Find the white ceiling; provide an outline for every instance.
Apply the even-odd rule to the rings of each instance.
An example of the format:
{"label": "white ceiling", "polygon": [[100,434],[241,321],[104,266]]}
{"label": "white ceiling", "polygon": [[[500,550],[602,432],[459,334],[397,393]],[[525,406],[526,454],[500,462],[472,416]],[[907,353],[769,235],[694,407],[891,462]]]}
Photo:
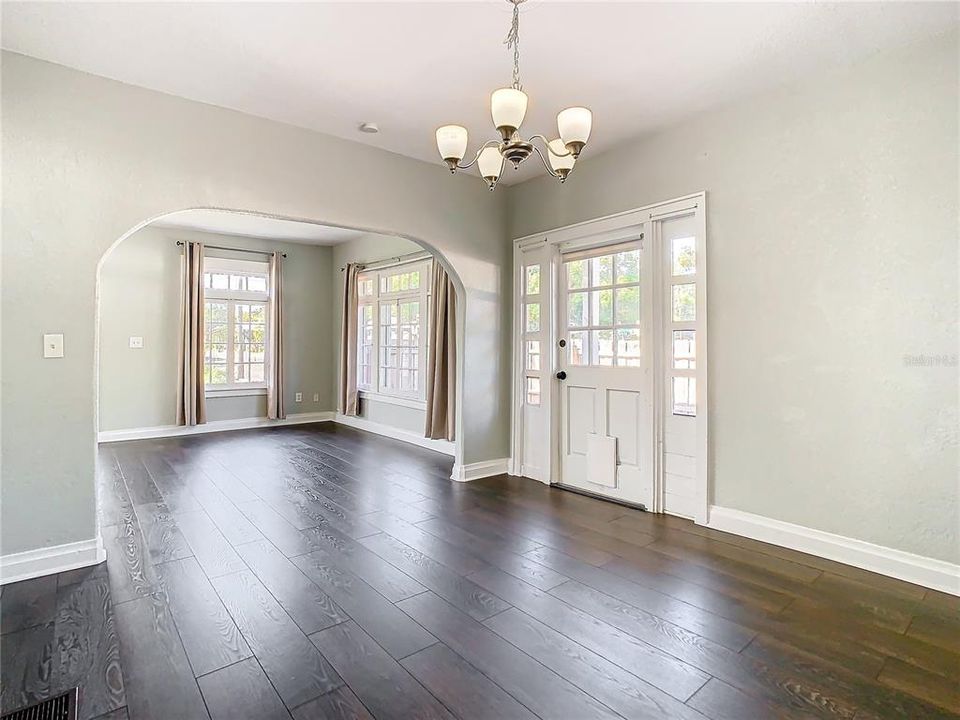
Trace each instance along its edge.
{"label": "white ceiling", "polygon": [[361,231],[237,212],[207,209],[194,209],[174,213],[154,222],[155,226],[229,235],[268,239],[297,243],[319,245],[335,245],[368,234]]}
{"label": "white ceiling", "polygon": [[[432,131],[439,125],[456,122],[470,128],[472,149],[493,136],[488,107],[489,92],[510,82],[511,53],[502,45],[510,20],[510,5],[502,0],[479,0],[475,2],[147,3],[2,3],[2,47],[128,83],[309,128],[439,164]],[[957,3],[682,3],[528,0],[521,8],[522,79],[531,101],[524,132],[556,136],[555,115],[563,107],[581,103],[594,109],[594,133],[585,156],[604,150],[627,138],[656,130],[701,110],[795,80],[819,68],[856,61],[875,52],[935,35],[957,24]],[[357,126],[366,120],[380,124],[380,135],[361,134]],[[529,176],[534,170],[528,167],[505,182]]]}

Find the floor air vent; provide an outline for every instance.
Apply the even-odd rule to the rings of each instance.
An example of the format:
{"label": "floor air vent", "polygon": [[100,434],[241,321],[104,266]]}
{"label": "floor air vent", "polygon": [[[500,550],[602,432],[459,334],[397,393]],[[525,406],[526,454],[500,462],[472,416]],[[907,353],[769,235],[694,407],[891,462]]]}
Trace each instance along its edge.
{"label": "floor air vent", "polygon": [[25,708],[14,711],[3,715],[0,720],[77,720],[78,687],[56,697],[45,700]]}

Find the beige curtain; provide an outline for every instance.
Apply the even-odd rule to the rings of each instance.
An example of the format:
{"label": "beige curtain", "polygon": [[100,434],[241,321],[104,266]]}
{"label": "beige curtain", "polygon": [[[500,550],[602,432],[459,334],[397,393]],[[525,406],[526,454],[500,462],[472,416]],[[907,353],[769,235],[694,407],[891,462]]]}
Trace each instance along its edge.
{"label": "beige curtain", "polygon": [[358,265],[351,263],[344,268],[344,280],[342,304],[342,314],[341,345],[340,349],[338,411],[347,416],[358,416],[357,362],[358,285],[357,278],[359,271]]}
{"label": "beige curtain", "polygon": [[200,243],[187,242],[182,258],[182,276],[178,376],[177,415],[177,425],[196,425],[205,423],[204,353],[204,307],[203,266],[204,246]]}
{"label": "beige curtain", "polygon": [[454,286],[440,263],[434,260],[433,265],[429,320],[427,380],[427,399],[425,433],[426,438],[455,440],[456,356],[456,300]]}
{"label": "beige curtain", "polygon": [[273,252],[270,258],[270,293],[271,297],[269,326],[271,334],[270,340],[270,366],[268,382],[267,409],[269,419],[285,419],[283,369],[284,364],[283,351],[283,292],[282,269],[283,265],[282,252]]}

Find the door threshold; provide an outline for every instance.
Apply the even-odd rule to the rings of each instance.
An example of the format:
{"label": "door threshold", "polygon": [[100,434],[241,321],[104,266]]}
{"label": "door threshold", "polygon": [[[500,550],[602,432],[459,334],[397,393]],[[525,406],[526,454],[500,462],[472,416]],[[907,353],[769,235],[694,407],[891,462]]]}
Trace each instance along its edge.
{"label": "door threshold", "polygon": [[550,487],[555,487],[567,491],[596,499],[605,501],[645,512],[649,512],[643,503],[634,503],[630,501],[614,498],[573,486],[560,483],[553,483]]}

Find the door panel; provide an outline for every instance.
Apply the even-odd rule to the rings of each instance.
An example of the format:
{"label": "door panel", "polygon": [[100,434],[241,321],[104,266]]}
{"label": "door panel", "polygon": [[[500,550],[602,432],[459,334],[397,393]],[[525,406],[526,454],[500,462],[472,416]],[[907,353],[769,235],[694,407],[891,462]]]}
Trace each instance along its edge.
{"label": "door panel", "polygon": [[[561,483],[618,499],[651,506],[653,488],[654,452],[652,342],[652,285],[646,276],[652,266],[640,238],[613,246],[562,255],[555,306],[558,323],[557,339],[567,345],[560,354],[559,367],[566,375],[560,382],[560,473]],[[591,434],[615,439],[616,473],[611,485],[604,480],[590,481],[590,468],[604,467],[609,458],[590,458],[587,453]],[[594,443],[595,452],[609,452],[610,443]]]}

